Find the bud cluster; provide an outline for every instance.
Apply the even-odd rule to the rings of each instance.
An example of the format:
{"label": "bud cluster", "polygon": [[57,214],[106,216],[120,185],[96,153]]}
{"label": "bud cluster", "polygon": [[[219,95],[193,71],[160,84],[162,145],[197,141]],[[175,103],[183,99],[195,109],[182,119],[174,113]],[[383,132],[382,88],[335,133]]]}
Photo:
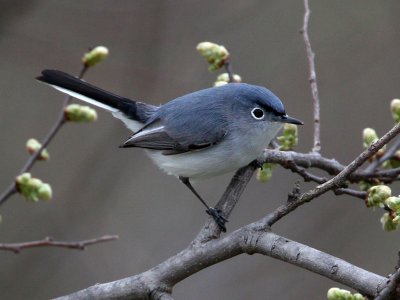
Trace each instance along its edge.
{"label": "bud cluster", "polygon": [[391,102],[390,109],[391,107],[392,116],[395,122],[398,123],[400,120],[400,99],[393,99]]}
{"label": "bud cluster", "polygon": [[108,48],[107,48],[103,46],[98,46],[88,51],[90,52],[85,53],[82,59],[83,64],[87,67],[91,67],[99,63],[104,60],[108,56],[109,52]]}
{"label": "bud cluster", "polygon": [[265,182],[269,181],[272,177],[272,172],[275,166],[275,164],[271,163],[264,163],[261,168],[258,169],[257,174],[257,180],[261,182]]}
{"label": "bud cluster", "polygon": [[16,177],[15,183],[17,191],[28,200],[31,201],[36,202],[40,200],[50,200],[52,196],[52,190],[50,185],[41,181],[40,179],[31,177],[31,173],[24,173]]}
{"label": "bud cluster", "polygon": [[297,126],[293,124],[286,123],[283,127],[283,131],[281,136],[277,137],[277,139],[280,144],[279,150],[284,151],[294,150],[293,149],[298,143],[298,133]]}
{"label": "bud cluster", "polygon": [[368,207],[380,207],[380,208],[384,207],[385,200],[390,197],[391,197],[391,188],[385,185],[376,185],[368,189],[368,194],[367,198],[366,203]]}
{"label": "bud cluster", "polygon": [[[229,74],[227,73],[223,73],[219,75],[214,83],[214,85],[215,87],[224,85],[229,83],[230,79],[229,78]],[[234,74],[233,77],[233,82],[239,83],[242,82],[242,78],[238,74]]]}
{"label": "bud cluster", "polygon": [[[32,138],[28,140],[26,144],[26,148],[29,154],[33,154],[39,151],[39,149],[43,146],[35,139]],[[45,149],[43,149],[38,157],[38,160],[48,160],[50,157],[49,152]]]}
{"label": "bud cluster", "polygon": [[[371,128],[365,128],[363,131],[363,146],[366,150],[368,148],[379,139],[379,138],[375,130]],[[386,148],[386,146],[385,146],[378,150],[378,151],[375,155],[371,157],[371,161],[377,158],[377,157],[381,157],[385,152]]]}
{"label": "bud cluster", "polygon": [[327,293],[327,299],[330,300],[365,300],[365,299],[361,294],[357,293],[353,294],[349,291],[343,289],[335,288],[337,287],[333,288],[330,288]]}
{"label": "bud cluster", "polygon": [[215,71],[223,67],[229,56],[229,52],[228,51],[224,46],[209,42],[202,42],[198,44],[196,48],[199,53],[206,59],[209,65],[209,71]]}
{"label": "bud cluster", "polygon": [[97,118],[97,114],[96,110],[93,109],[88,106],[84,106],[77,104],[69,104],[64,110],[64,112],[66,120],[74,122],[91,122],[96,120]]}

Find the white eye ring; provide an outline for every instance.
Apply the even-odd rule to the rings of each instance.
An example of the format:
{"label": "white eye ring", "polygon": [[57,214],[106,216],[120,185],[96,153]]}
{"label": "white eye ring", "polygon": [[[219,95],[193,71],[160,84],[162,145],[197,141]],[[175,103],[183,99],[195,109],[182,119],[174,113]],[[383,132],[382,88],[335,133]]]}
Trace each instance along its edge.
{"label": "white eye ring", "polygon": [[257,107],[252,109],[251,113],[254,119],[259,120],[260,120],[264,119],[265,115],[264,111],[261,109]]}

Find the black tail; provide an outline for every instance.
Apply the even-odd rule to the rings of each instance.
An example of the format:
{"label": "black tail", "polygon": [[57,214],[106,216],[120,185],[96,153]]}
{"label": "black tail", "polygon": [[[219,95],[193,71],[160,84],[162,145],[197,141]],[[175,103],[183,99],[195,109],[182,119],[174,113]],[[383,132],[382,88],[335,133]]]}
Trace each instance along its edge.
{"label": "black tail", "polygon": [[98,106],[113,112],[120,111],[129,118],[140,122],[145,123],[150,115],[156,110],[155,106],[150,105],[134,101],[117,95],[99,88],[84,81],[68,74],[57,70],[43,70],[42,75],[36,78],[38,80],[53,86],[55,88],[74,97]]}

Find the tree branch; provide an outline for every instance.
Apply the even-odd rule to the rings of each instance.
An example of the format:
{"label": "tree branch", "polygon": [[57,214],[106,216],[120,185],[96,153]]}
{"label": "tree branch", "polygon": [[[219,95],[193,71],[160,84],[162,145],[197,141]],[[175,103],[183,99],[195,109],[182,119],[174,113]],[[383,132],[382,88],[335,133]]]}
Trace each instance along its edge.
{"label": "tree branch", "polygon": [[379,287],[386,282],[386,278],[356,267],[345,261],[302,244],[290,240],[271,232],[266,232],[254,223],[237,230],[221,239],[209,241],[205,243],[190,246],[176,255],[168,259],[152,269],[137,275],[108,283],[98,284],[66,296],[58,298],[59,300],[80,299],[156,299],[148,295],[152,295],[156,292],[161,293],[165,292],[169,294],[175,284],[205,268],[243,253],[251,254],[258,253],[278,259],[306,269],[338,282],[353,287],[366,296],[376,296]]}
{"label": "tree branch", "polygon": [[296,199],[285,204],[279,207],[273,212],[266,216],[259,225],[268,228],[285,216],[300,206],[325,193],[330,190],[334,190],[342,187],[345,182],[350,176],[354,172],[366,161],[376,153],[381,148],[393,139],[396,135],[400,133],[400,123],[398,123],[388,132],[364,151],[355,159],[338,174],[334,177],[326,182],[316,187],[301,195]]}
{"label": "tree branch", "polygon": [[[32,168],[37,161],[43,149],[44,149],[48,146],[60,129],[65,123],[66,121],[64,112],[64,108],[69,104],[72,98],[71,96],[67,95],[65,99],[58,117],[50,130],[47,135],[42,142],[42,145],[39,150],[32,154],[29,158],[25,164],[21,169],[19,173],[20,174],[27,172]],[[9,198],[11,196],[17,192],[14,180],[0,197],[0,205],[6,202]],[[82,78],[88,69],[89,68],[84,64],[79,74],[78,78]]]}
{"label": "tree branch", "polygon": [[41,240],[18,243],[0,243],[0,250],[11,251],[15,253],[20,253],[22,250],[30,248],[47,247],[55,247],[73,249],[84,250],[86,246],[100,243],[118,239],[119,237],[116,235],[106,235],[101,237],[87,240],[79,241],[68,242],[64,241],[54,241],[51,237],[47,237]]}
{"label": "tree branch", "polygon": [[300,32],[302,34],[304,41],[308,60],[309,66],[310,75],[309,80],[311,88],[313,100],[314,122],[314,143],[312,151],[314,152],[318,152],[321,150],[320,133],[320,108],[316,73],[315,66],[315,54],[312,49],[308,33],[308,27],[309,19],[311,12],[309,6],[308,0],[304,0],[304,5],[305,11],[303,21],[303,26]]}

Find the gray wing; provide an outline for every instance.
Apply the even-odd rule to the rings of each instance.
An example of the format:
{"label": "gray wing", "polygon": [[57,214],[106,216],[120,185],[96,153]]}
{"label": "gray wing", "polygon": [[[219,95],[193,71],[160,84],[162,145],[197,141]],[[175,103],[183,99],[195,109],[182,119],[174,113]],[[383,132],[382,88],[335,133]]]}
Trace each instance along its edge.
{"label": "gray wing", "polygon": [[224,128],[218,128],[214,127],[210,128],[202,128],[201,124],[197,124],[196,128],[191,128],[195,130],[195,135],[187,126],[182,126],[178,131],[173,126],[169,126],[158,119],[148,124],[127,140],[121,147],[138,147],[156,150],[161,150],[164,155],[173,155],[207,148],[217,144],[224,138],[227,132]]}

